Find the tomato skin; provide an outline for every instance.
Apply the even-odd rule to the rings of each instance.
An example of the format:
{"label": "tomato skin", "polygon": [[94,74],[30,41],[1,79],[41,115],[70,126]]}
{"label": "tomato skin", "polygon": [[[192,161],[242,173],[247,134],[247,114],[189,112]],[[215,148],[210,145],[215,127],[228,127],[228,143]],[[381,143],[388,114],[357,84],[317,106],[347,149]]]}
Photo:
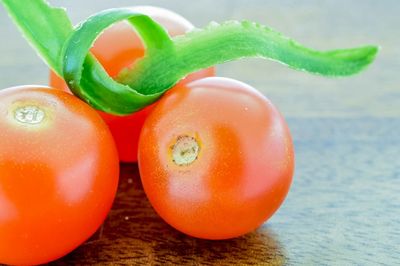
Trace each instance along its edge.
{"label": "tomato skin", "polygon": [[[19,265],[29,265],[46,263],[65,255],[87,240],[101,225],[110,209],[117,189],[119,174],[118,154],[112,137],[105,123],[95,111],[85,103],[72,95],[59,90],[42,87],[25,86],[0,90],[0,263]],[[36,113],[20,113],[27,108],[39,108]]]}
{"label": "tomato skin", "polygon": [[[222,78],[207,78],[174,88],[165,94],[149,116],[144,125],[139,142],[139,168],[144,189],[152,205],[160,216],[169,224],[182,232],[195,237],[209,239],[225,239],[240,236],[257,228],[278,209],[288,192],[292,179],[294,168],[294,153],[291,137],[285,121],[275,107],[261,94],[249,86],[234,80]],[[191,164],[179,165],[173,156],[176,145],[185,136],[195,139],[199,147],[197,157]]]}
{"label": "tomato skin", "polygon": [[[132,26],[125,22],[119,23],[108,29],[97,39],[91,51],[103,66],[110,76],[116,77],[121,70],[128,67],[138,59],[144,56],[145,48],[137,34],[133,30]],[[137,146],[140,133],[143,123],[152,107],[151,106],[129,116],[114,116],[103,112],[99,112],[108,125],[114,137],[119,152],[120,160],[124,162],[137,162]],[[147,15],[151,17],[166,28],[171,36],[181,35],[195,28],[192,24],[180,15],[166,9],[149,6],[138,6],[131,9]],[[214,76],[214,68],[210,68],[191,74],[180,82],[185,83],[204,77]],[[68,91],[68,87],[62,79],[52,72],[50,74],[50,86]]]}

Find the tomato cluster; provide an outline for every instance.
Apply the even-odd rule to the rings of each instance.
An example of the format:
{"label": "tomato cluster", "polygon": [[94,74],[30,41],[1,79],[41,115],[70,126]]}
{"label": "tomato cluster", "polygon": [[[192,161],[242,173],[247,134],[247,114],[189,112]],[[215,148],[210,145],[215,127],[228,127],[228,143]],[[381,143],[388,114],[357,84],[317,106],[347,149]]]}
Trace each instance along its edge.
{"label": "tomato cluster", "polygon": [[[119,117],[95,111],[83,102],[69,93],[63,80],[51,72],[50,85],[56,89],[41,87],[21,87],[0,91],[0,263],[19,264],[34,264],[43,263],[59,258],[77,247],[93,234],[103,221],[109,211],[117,188],[119,171],[119,161],[130,162],[138,161],[141,178],[146,193],[155,210],[168,223],[177,229],[191,236],[208,239],[225,239],[239,236],[252,231],[272,216],[284,200],[292,180],[294,161],[293,145],[288,128],[283,118],[271,102],[250,86],[231,79],[213,77],[215,69],[211,68],[192,74],[169,91],[155,104],[127,117]],[[92,51],[110,75],[114,77],[122,70],[144,55],[145,49],[130,25],[120,23],[107,30],[96,42]],[[136,11],[147,14],[166,27],[171,35],[179,35],[194,28],[189,22],[180,16],[164,9],[140,6]]]}

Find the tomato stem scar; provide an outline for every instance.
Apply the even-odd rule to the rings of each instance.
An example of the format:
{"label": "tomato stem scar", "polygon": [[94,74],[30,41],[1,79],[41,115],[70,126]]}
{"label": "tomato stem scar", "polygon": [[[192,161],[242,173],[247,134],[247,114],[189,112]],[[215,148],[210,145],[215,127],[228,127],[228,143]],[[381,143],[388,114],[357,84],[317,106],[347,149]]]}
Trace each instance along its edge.
{"label": "tomato stem scar", "polygon": [[193,137],[185,135],[178,137],[175,143],[172,147],[172,158],[174,163],[179,166],[187,166],[193,163],[198,157],[200,149],[200,145],[194,137]]}
{"label": "tomato stem scar", "polygon": [[45,113],[43,110],[36,106],[30,105],[26,106],[24,106],[17,108],[14,112],[14,118],[19,122],[25,124],[30,124],[32,125],[41,123],[44,119],[45,117]]}

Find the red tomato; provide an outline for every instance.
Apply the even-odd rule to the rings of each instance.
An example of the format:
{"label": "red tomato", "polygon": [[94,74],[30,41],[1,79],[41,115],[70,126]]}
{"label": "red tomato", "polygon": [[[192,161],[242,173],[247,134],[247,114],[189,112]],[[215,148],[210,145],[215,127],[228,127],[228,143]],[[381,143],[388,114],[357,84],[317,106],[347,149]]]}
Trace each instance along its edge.
{"label": "red tomato", "polygon": [[[145,49],[140,39],[134,31],[131,25],[124,22],[117,24],[104,32],[97,40],[91,51],[98,59],[110,76],[115,77],[124,68],[128,67],[139,58],[144,57]],[[137,146],[138,140],[143,123],[152,107],[150,106],[132,115],[121,117],[99,112],[108,125],[115,139],[119,153],[120,160],[126,162],[137,162]],[[132,8],[140,13],[146,14],[151,17],[166,28],[171,36],[181,35],[195,28],[192,24],[184,18],[174,12],[161,8],[146,6]],[[210,68],[190,75],[181,82],[185,83],[197,79],[214,75],[214,69]],[[68,88],[63,79],[51,72],[50,79],[50,86],[68,91]]]}
{"label": "red tomato", "polygon": [[119,172],[118,154],[112,137],[105,123],[93,109],[77,98],[63,91],[41,87],[25,87],[0,90],[0,263],[23,265],[41,264],[54,260],[72,251],[92,235],[101,225],[110,209],[117,189]]}
{"label": "red tomato", "polygon": [[165,94],[155,107],[144,124],[139,143],[139,169],[145,191],[154,208],[165,221],[177,229],[191,236],[208,239],[224,239],[236,237],[247,233],[257,228],[277,210],[287,194],[292,180],[294,165],[294,155],[292,142],[287,125],[277,109],[261,94],[249,86],[234,80],[222,78],[207,78],[176,87]]}

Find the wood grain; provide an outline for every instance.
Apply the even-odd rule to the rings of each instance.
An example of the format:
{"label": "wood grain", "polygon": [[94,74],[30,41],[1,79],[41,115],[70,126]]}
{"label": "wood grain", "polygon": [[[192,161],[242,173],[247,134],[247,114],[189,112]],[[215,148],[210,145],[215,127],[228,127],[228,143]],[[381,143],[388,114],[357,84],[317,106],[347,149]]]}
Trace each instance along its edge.
{"label": "wood grain", "polygon": [[275,236],[266,228],[237,239],[222,241],[210,241],[197,239],[186,236],[178,232],[163,222],[154,211],[144,194],[138,173],[137,165],[122,165],[122,170],[119,191],[112,210],[102,227],[92,238],[74,252],[52,265],[77,265],[110,264],[117,263],[133,265],[224,265],[240,264],[269,265],[283,265],[285,260],[281,247]]}
{"label": "wood grain", "polygon": [[86,243],[69,255],[54,263],[54,265],[123,264],[134,265],[281,265],[396,265],[400,260],[399,248],[400,244],[400,170],[400,137],[398,133],[400,129],[400,119],[365,118],[355,119],[302,119],[288,119],[294,139],[296,149],[297,163],[295,179],[288,197],[281,209],[260,229],[241,238],[224,241],[208,241],[191,238],[181,234],[163,222],[152,209],[142,190],[136,165],[122,165],[120,188],[113,208],[102,228]]}

